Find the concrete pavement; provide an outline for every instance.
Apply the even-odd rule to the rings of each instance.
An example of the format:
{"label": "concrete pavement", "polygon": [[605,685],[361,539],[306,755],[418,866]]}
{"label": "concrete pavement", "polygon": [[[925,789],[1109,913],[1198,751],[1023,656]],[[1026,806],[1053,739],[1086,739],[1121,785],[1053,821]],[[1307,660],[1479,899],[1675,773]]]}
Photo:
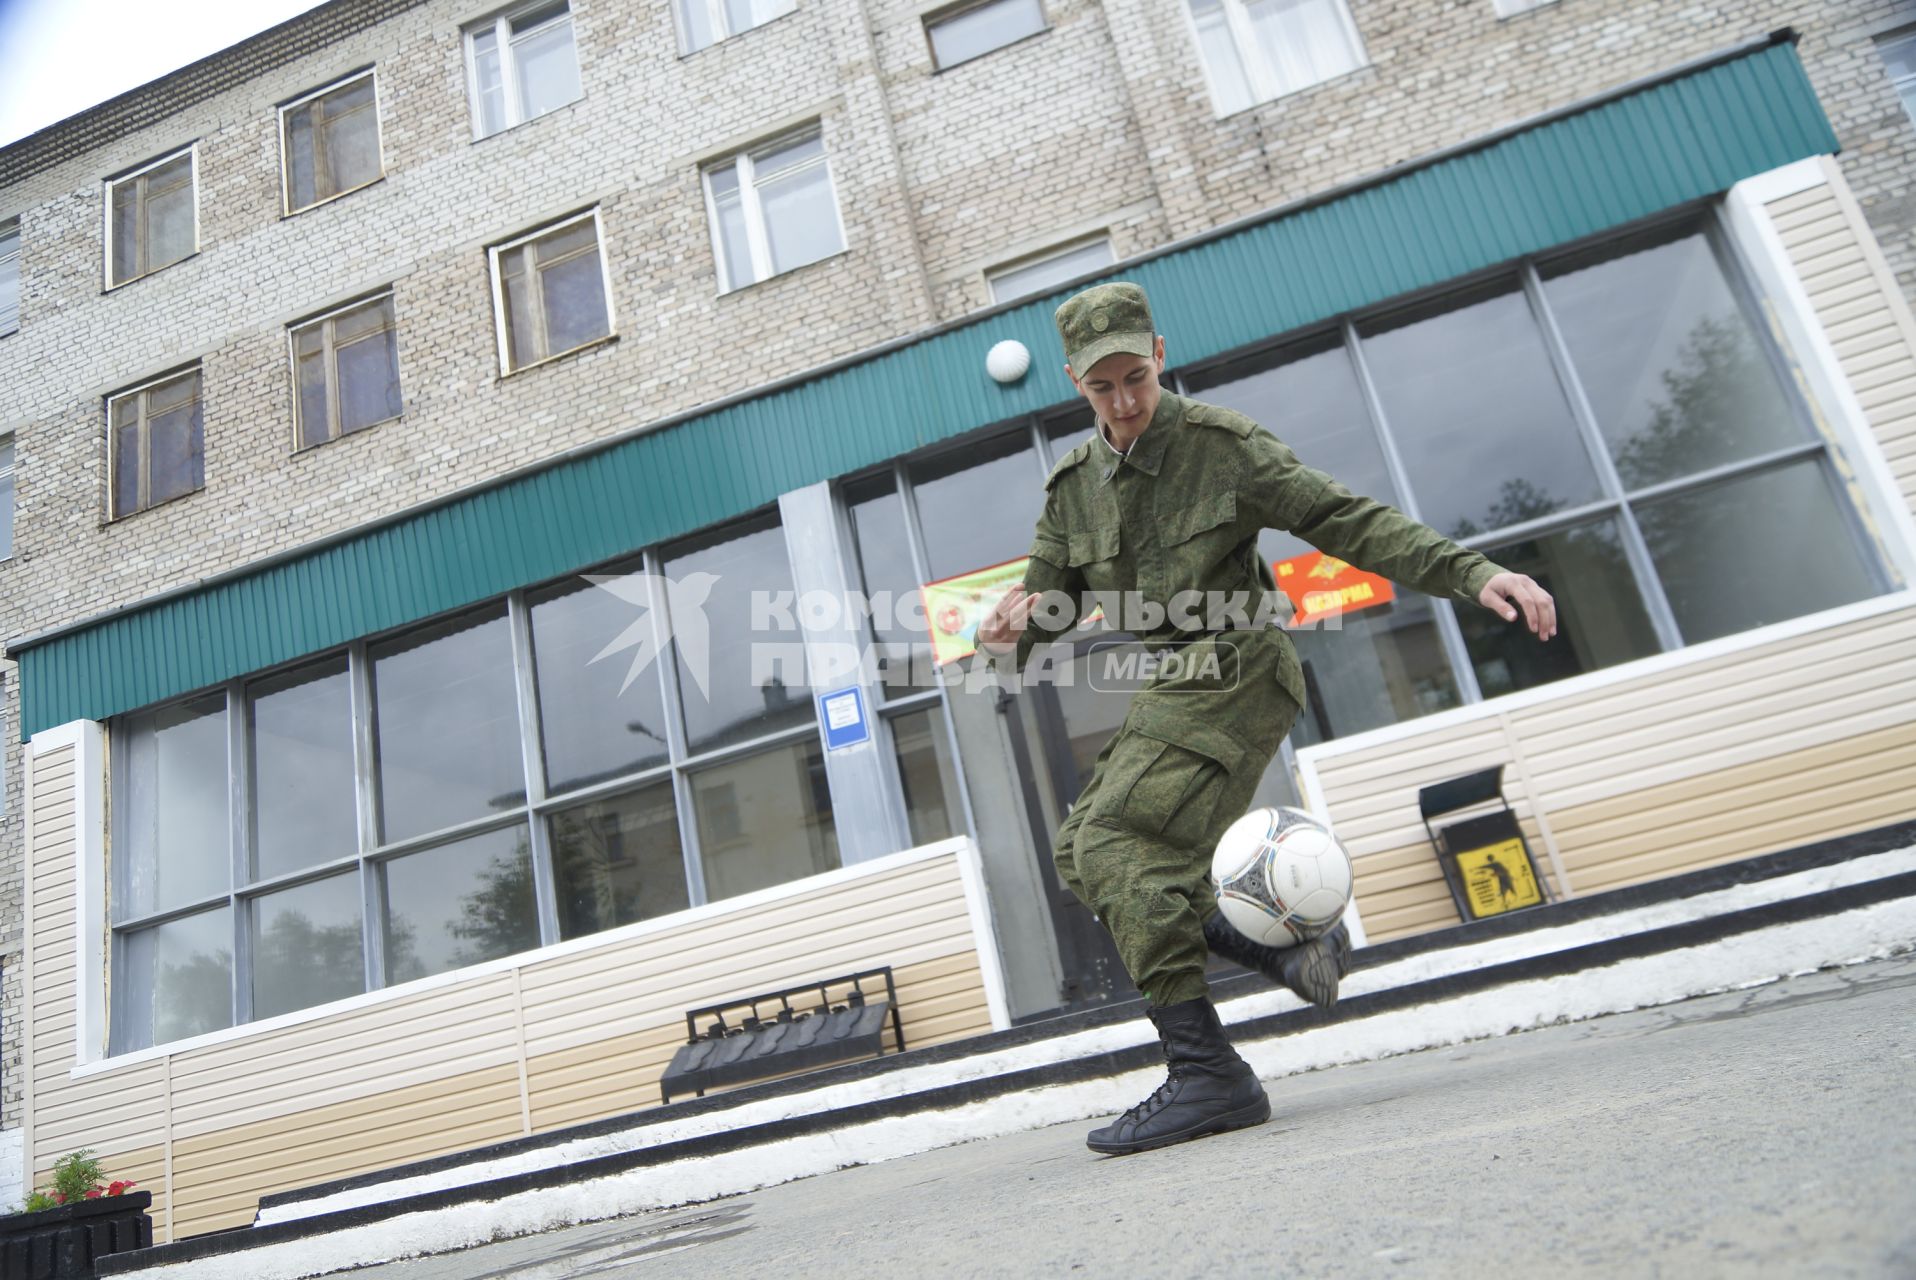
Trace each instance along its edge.
{"label": "concrete pavement", "polygon": [[1260,1128],[1120,1160],[1095,1157],[1082,1147],[1083,1123],[1057,1126],[831,1173],[696,1207],[650,1213],[354,1273],[379,1280],[617,1280],[728,1276],[931,1277],[1088,1275],[1122,1277],[1410,1276],[1916,1276],[1916,957],[1906,955],[1682,1003],[1290,1077],[1273,1085],[1274,1120]]}

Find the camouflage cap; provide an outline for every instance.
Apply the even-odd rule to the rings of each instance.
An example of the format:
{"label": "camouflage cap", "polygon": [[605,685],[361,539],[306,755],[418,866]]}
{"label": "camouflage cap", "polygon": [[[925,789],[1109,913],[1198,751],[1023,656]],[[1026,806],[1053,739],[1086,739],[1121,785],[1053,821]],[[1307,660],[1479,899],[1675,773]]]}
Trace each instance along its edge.
{"label": "camouflage cap", "polygon": [[1155,354],[1155,331],[1145,290],[1127,281],[1098,285],[1074,295],[1058,308],[1054,317],[1066,354],[1066,359],[1076,377],[1084,378],[1098,361],[1115,353],[1128,353],[1150,358]]}

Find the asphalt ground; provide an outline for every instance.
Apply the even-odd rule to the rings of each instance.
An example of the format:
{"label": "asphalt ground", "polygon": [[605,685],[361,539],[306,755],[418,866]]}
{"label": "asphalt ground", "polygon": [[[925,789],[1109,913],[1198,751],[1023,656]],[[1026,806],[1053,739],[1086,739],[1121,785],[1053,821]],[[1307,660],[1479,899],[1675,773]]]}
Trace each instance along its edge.
{"label": "asphalt ground", "polygon": [[842,1171],[693,1207],[660,1211],[353,1273],[382,1280],[672,1280],[683,1277],[1334,1277],[1916,1277],[1916,957],[1904,956],[1652,1009],[1308,1074],[1271,1083],[1275,1115],[1267,1125],[1137,1156],[1100,1158],[1082,1146],[1088,1123],[1059,1126]]}

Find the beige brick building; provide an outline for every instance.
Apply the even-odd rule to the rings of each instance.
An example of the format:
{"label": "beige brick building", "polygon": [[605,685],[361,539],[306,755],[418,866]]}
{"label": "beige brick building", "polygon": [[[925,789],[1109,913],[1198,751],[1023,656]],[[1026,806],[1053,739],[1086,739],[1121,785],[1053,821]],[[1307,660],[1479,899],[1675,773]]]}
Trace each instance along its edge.
{"label": "beige brick building", "polygon": [[[1426,649],[1453,669],[1389,712],[1322,726],[1272,773],[1271,796],[1305,799],[1336,818],[1360,866],[1359,905],[1375,937],[1439,926],[1450,907],[1390,760],[1428,780],[1463,758],[1517,762],[1517,805],[1556,894],[1578,893],[1908,815],[1916,681],[1894,657],[1916,628],[1908,592],[1910,493],[1915,492],[1916,88],[1899,80],[1916,9],[1908,0],[1549,0],[1314,0],[1288,8],[1226,0],[1000,0],[981,16],[912,0],[798,0],[788,8],[601,0],[503,10],[474,0],[341,0],[0,150],[0,232],[17,234],[18,329],[0,337],[0,432],[12,441],[11,557],[0,564],[0,633],[9,643],[0,850],[0,1125],[24,1137],[27,1175],[83,1143],[149,1169],[174,1235],[250,1220],[247,1198],[185,1159],[191,1137],[223,1134],[218,1108],[186,1109],[171,1094],[200,1038],[118,1037],[116,1004],[142,981],[135,938],[188,920],[178,902],[128,914],[112,836],[127,798],[107,758],[148,731],[138,716],[204,692],[247,700],[256,674],[335,652],[343,682],[372,667],[404,609],[250,666],[201,661],[279,613],[328,607],[266,588],[255,615],[201,613],[172,682],[116,684],[111,645],[62,669],[90,692],[21,707],[32,655],[367,539],[614,444],[682,438],[680,487],[728,517],[776,508],[792,563],[780,586],[878,585],[881,532],[860,533],[861,494],[912,493],[895,578],[907,588],[1020,555],[1069,390],[1039,336],[1022,399],[997,410],[982,351],[1026,311],[993,293],[993,277],[1068,246],[1087,254],[1032,297],[1115,262],[1167,263],[1332,210],[1397,171],[1464,173],[1498,139],[1554,139],[1645,85],[1697,84],[1780,30],[1839,149],[1809,146],[1665,202],[1694,221],[1778,377],[1776,419],[1803,423],[1798,453],[1843,482],[1828,525],[1854,531],[1856,571],[1821,624],[1764,614],[1768,649],[1684,628],[1679,570],[1660,560],[1642,641],[1503,688],[1468,627],[1440,611]],[[836,819],[828,876],[946,841],[922,892],[974,934],[843,956],[919,968],[919,1043],[1038,1013],[1087,995],[1045,896],[1038,837],[1011,808],[1055,823],[1058,799],[1022,752],[1078,751],[1103,712],[1065,707],[1063,745],[944,692],[897,703],[867,683],[879,765],[807,746],[810,723],[770,707],[753,723],[793,752]],[[646,1102],[693,988],[667,982],[614,1029],[644,1062],[602,1105],[542,1103],[521,982],[579,952],[547,869],[556,775],[514,799],[540,898],[530,940],[487,956],[478,984],[512,968],[520,1072],[487,1080],[520,1106],[286,1176],[314,1178]],[[1718,759],[1671,731],[1667,769],[1554,751],[1615,697],[1726,709],[1739,672],[1788,672],[1817,645],[1837,657],[1877,652],[1869,719]],[[401,413],[302,448],[292,329],[388,292]],[[1777,836],[1703,812],[1677,855],[1631,843],[1626,815],[1747,786],[1789,748],[1816,756],[1787,768],[1841,772],[1858,755],[1889,761],[1850,812]],[[518,238],[591,210],[607,323],[551,360],[523,359],[499,276]],[[117,502],[111,400],[197,369],[200,482],[170,500]],[[289,120],[314,91],[369,73],[376,91],[375,180],[288,214]],[[1034,465],[1004,497],[1005,547],[940,557],[935,444],[1007,425]],[[689,721],[655,767],[692,886],[632,947],[731,925],[697,844],[720,847]],[[323,1045],[320,1017],[374,1012],[399,968],[379,942],[391,835],[369,727],[357,728],[361,845],[366,973],[341,1013],[296,997],[288,1017]],[[113,247],[119,228],[115,193],[190,146],[192,236],[179,260],[116,284]],[[446,598],[445,607],[504,600],[525,712],[542,584],[646,547],[654,571],[706,554],[656,549],[709,523],[637,512],[651,536]],[[782,394],[877,370],[926,405],[922,430],[884,415],[885,451],[833,443],[876,429],[857,415],[779,417]],[[1479,258],[1459,282],[1520,262],[1534,310],[1558,304],[1554,253],[1637,233],[1666,214],[1653,203]],[[1380,309],[1448,287],[1434,276],[1310,313],[1308,329],[1376,355],[1369,396],[1391,410]],[[1277,328],[1181,342],[1170,322],[1170,364],[1202,395]],[[253,831],[244,799],[234,801],[235,880],[192,900],[247,939]],[[167,1101],[118,1129],[83,1120],[87,1090],[121,1088],[115,1057]],[[1333,238],[1321,257],[1236,287],[1272,298],[1314,291],[1342,270]],[[804,949],[710,976],[705,995],[812,975]],[[253,993],[193,1033],[242,1064]],[[822,155],[775,178],[735,162],[811,132]],[[932,356],[915,375],[883,362],[938,343],[976,345],[962,385]],[[818,448],[806,485],[757,483],[766,453]],[[484,125],[486,39],[507,67],[505,128]],[[297,1132],[291,1096],[245,1103],[243,1124]],[[1541,338],[1558,370],[1581,359],[1567,305]],[[1597,439],[1601,395],[1577,388],[1565,412]],[[768,416],[755,433],[696,433],[758,404]],[[699,21],[762,22],[691,51]],[[85,790],[103,769],[104,825],[89,834]],[[1198,332],[1203,291],[1162,306]],[[722,182],[751,189],[731,235]],[[566,1071],[589,1070],[588,1037],[571,1036]],[[234,761],[257,747],[232,713]],[[1437,251],[1380,244],[1380,263]],[[1626,547],[1651,520],[1621,514]],[[258,976],[228,955],[234,991]],[[1661,551],[1630,550],[1640,579]],[[329,1098],[375,1098],[363,1079]],[[964,897],[981,867],[987,905]]]}

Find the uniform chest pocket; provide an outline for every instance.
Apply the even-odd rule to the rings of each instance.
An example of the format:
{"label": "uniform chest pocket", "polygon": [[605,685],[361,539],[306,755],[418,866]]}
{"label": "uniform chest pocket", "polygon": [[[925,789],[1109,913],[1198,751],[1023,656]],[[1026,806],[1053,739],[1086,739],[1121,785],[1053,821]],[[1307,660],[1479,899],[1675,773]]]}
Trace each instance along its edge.
{"label": "uniform chest pocket", "polygon": [[1120,542],[1120,528],[1113,524],[1100,526],[1085,530],[1072,530],[1068,536],[1067,560],[1068,566],[1080,568],[1096,562],[1114,558],[1118,555]]}
{"label": "uniform chest pocket", "polygon": [[1160,517],[1164,545],[1174,546],[1207,531],[1235,524],[1235,493],[1229,490],[1202,497]]}

